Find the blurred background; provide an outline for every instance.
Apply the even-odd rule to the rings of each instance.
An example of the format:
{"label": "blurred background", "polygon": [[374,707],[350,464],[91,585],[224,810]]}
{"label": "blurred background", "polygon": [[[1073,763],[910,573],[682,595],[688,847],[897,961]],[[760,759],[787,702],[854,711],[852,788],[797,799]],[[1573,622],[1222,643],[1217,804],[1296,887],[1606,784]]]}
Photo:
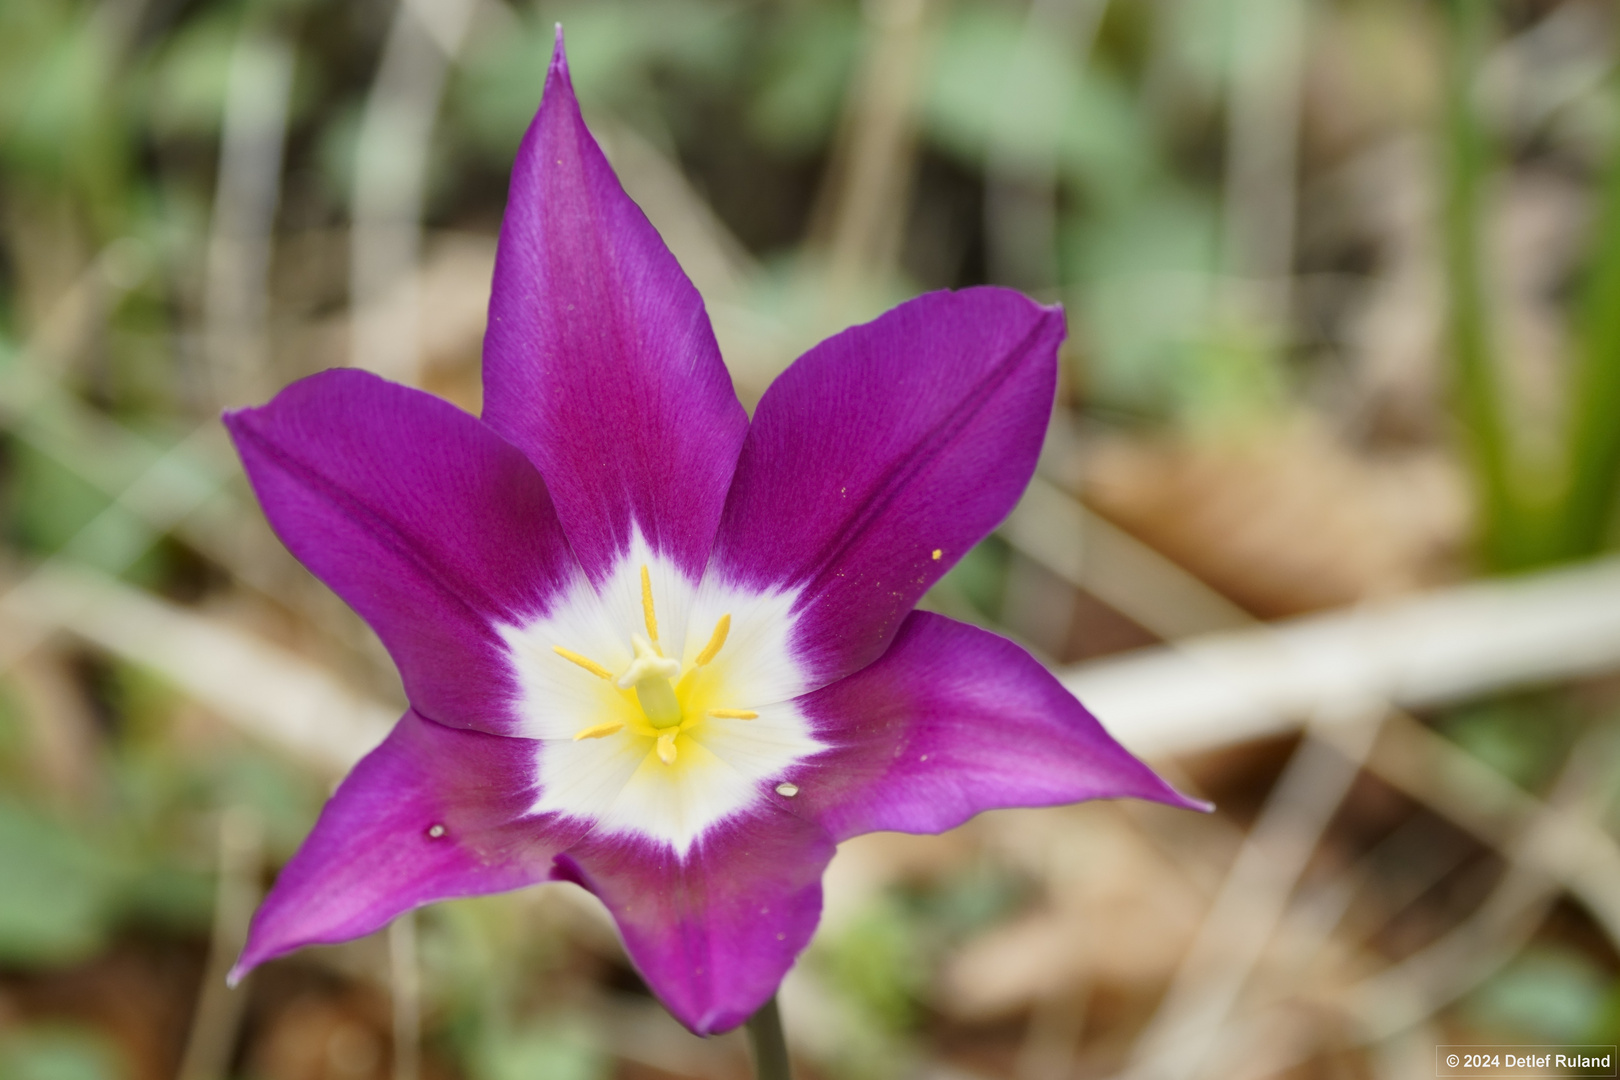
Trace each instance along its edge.
{"label": "blurred background", "polygon": [[428,909],[371,939],[270,963],[232,993],[222,984],[252,908],[343,772],[399,715],[403,695],[381,646],[268,533],[216,417],[329,365],[358,365],[478,408],[480,339],[508,167],[541,90],[555,20],[563,21],[585,112],[623,178],[701,290],[745,404],[809,343],[923,290],[996,281],[1067,306],[1060,398],[1038,477],[1012,518],[931,592],[926,606],[1009,633],[1055,669],[1125,743],[1219,809],[1208,817],[1125,803],[985,815],[943,838],[873,835],[845,845],[829,873],[825,923],[782,992],[790,1038],[804,1077],[1050,1080],[1430,1076],[1438,1044],[1620,1042],[1620,564],[1611,555],[1620,453],[1620,16],[1608,0],[628,0],[573,5],[494,0],[3,0],[0,14],[0,1076],[8,1080],[591,1080],[749,1075],[742,1036],[693,1039],[646,994],[596,901],[565,884]]}

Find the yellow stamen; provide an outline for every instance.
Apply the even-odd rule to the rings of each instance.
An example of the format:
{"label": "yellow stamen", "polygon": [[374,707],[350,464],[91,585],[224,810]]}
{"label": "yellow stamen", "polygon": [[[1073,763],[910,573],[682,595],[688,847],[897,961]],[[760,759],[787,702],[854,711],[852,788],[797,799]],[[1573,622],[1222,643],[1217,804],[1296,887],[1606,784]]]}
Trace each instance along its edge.
{"label": "yellow stamen", "polygon": [[759,714],[755,711],[723,709],[711,709],[708,714],[712,717],[724,719],[732,719],[751,720],[757,718]]}
{"label": "yellow stamen", "polygon": [[554,646],[554,651],[563,658],[583,668],[596,676],[611,681],[614,677],[612,673],[601,665],[586,657],[560,646]]}
{"label": "yellow stamen", "polygon": [[659,758],[665,765],[673,765],[677,756],[675,741],[679,729],[669,729],[660,734],[657,740],[656,751]]}
{"label": "yellow stamen", "polygon": [[642,602],[645,625],[650,639],[656,645],[658,638],[657,624],[649,570],[644,564],[641,569],[641,580]]}
{"label": "yellow stamen", "polygon": [[731,618],[730,614],[724,614],[720,618],[708,643],[694,661],[694,667],[701,667],[711,662],[722,648],[728,636]]}
{"label": "yellow stamen", "polygon": [[573,741],[602,738],[614,734],[623,729],[625,725],[621,722],[610,721],[581,730],[573,736]]}

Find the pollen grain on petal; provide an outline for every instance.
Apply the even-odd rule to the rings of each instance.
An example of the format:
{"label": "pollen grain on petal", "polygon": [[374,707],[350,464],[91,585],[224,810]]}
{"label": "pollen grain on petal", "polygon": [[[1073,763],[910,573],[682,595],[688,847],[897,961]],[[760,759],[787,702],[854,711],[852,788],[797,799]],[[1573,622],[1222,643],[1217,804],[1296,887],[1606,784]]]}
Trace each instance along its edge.
{"label": "pollen grain on petal", "polygon": [[744,710],[720,709],[710,709],[708,715],[712,717],[723,719],[734,719],[749,720],[756,719],[759,715],[756,711]]}
{"label": "pollen grain on petal", "polygon": [[621,722],[615,721],[610,721],[582,729],[573,736],[573,741],[602,738],[614,734],[623,729],[625,725]]}
{"label": "pollen grain on petal", "polygon": [[942,549],[935,548],[931,554],[931,558],[935,561],[939,561],[942,557],[943,553]]}
{"label": "pollen grain on petal", "polygon": [[656,751],[659,758],[665,765],[673,765],[677,757],[677,750],[675,740],[679,729],[669,729],[660,734],[657,740]]}
{"label": "pollen grain on petal", "polygon": [[596,662],[582,655],[560,646],[553,646],[553,650],[560,656],[599,677],[611,681],[614,677],[611,671]]}
{"label": "pollen grain on petal", "polygon": [[643,565],[640,572],[642,605],[645,625],[650,639],[656,645],[658,638],[658,630],[649,569],[648,565]]}
{"label": "pollen grain on petal", "polygon": [[732,616],[728,613],[722,615],[718,621],[709,641],[694,661],[694,667],[701,667],[712,661],[722,648],[728,636]]}

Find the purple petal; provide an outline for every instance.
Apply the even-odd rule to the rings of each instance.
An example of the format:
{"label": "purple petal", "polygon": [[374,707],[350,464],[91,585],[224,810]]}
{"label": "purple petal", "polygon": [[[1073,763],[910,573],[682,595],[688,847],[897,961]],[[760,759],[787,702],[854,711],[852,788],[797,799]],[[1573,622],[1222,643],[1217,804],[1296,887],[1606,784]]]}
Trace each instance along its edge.
{"label": "purple petal", "polygon": [[821,910],[821,876],[834,847],[820,827],[772,806],[759,815],[738,817],[714,828],[683,861],[667,847],[624,837],[591,837],[558,859],[558,878],[575,881],[601,898],[617,920],[629,955],[653,991],[676,1018],[699,1035],[717,1033],[740,1025],[772,995],[814,931]]}
{"label": "purple petal", "polygon": [[1179,794],[1116,742],[1056,678],[1018,646],[989,632],[929,613],[911,614],[885,655],[861,672],[799,699],[818,736],[835,747],[804,765],[793,777],[800,790],[793,803],[839,840],[872,831],[935,833],[950,829],[986,809],[1056,805],[1096,798],[1136,797],[1200,810],[1208,807]]}
{"label": "purple petal", "polygon": [[266,406],[229,413],[224,418],[270,522],[288,548],[371,624],[393,655],[413,706],[437,722],[503,733],[516,728],[508,705],[516,693],[493,621],[511,623],[543,610],[546,600],[578,573],[539,475],[521,453],[477,420],[439,399],[356,370],[331,370],[291,385]]}
{"label": "purple petal", "polygon": [[582,830],[528,815],[534,799],[535,742],[443,727],[408,711],[383,743],[356,766],[325,807],[312,833],[281,873],[253,921],[246,946],[232,974],[233,981],[262,962],[305,945],[345,941],[372,932],[403,912],[437,900],[503,891],[548,879],[554,855]]}
{"label": "purple petal", "polygon": [[485,420],[527,454],[545,478],[568,536],[585,571],[600,583],[638,526],[653,548],[675,560],[695,581],[706,563],[748,420],[732,389],[700,297],[641,210],[627,196],[580,117],[559,33],[540,109],[517,154],[497,256],[484,356]]}
{"label": "purple petal", "polygon": [[921,594],[1010,511],[1032,474],[1052,408],[1056,374],[1056,351],[1064,333],[1062,313],[1001,288],[927,294],[818,345],[797,361],[771,386],[758,407],[743,450],[718,538],[715,567],[736,583],[762,590],[802,588],[793,645],[817,687],[858,670],[881,654]]}

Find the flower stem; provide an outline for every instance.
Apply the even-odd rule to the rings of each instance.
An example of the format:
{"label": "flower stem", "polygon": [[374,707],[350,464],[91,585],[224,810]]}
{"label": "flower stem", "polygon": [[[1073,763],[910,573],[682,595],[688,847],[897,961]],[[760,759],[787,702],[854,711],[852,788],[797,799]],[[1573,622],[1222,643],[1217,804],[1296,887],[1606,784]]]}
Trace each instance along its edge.
{"label": "flower stem", "polygon": [[791,1080],[791,1072],[777,1000],[773,995],[747,1022],[747,1030],[755,1062],[757,1080]]}

